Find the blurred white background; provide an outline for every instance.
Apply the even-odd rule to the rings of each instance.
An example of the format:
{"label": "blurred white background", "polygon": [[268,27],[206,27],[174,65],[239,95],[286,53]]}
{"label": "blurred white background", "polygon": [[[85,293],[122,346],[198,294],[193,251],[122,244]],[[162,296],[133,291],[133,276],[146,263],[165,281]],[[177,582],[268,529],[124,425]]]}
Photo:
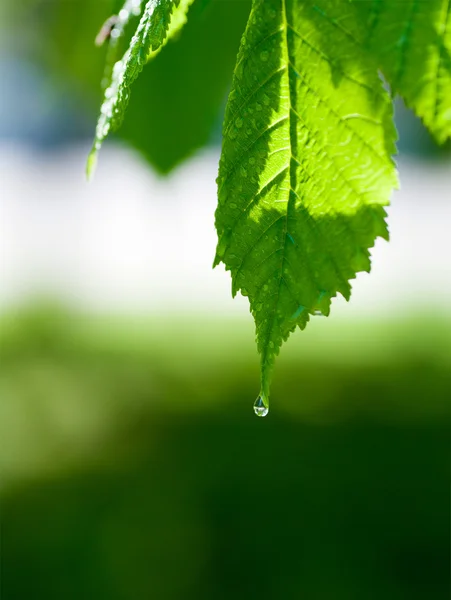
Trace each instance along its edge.
{"label": "blurred white background", "polygon": [[[241,297],[231,300],[230,278],[222,266],[212,270],[215,245],[214,215],[216,198],[217,149],[204,150],[166,178],[158,177],[136,153],[120,145],[108,144],[102,152],[94,181],[88,184],[84,176],[84,165],[89,145],[77,143],[54,150],[33,151],[26,144],[5,140],[0,145],[0,308],[42,297],[51,297],[85,310],[122,312],[189,311],[247,315],[247,300]],[[353,295],[349,305],[337,298],[332,314],[353,318],[358,315],[393,314],[407,309],[446,312],[451,304],[450,256],[451,196],[451,168],[449,162],[431,161],[402,156],[399,162],[401,191],[395,193],[389,212],[390,244],[378,239],[373,252],[373,272],[359,275],[353,286]]]}

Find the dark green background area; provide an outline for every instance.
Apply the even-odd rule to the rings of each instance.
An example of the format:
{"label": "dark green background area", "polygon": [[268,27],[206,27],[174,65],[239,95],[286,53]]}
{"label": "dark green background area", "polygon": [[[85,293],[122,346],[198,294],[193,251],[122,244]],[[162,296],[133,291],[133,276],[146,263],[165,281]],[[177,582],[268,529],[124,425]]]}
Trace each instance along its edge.
{"label": "dark green background area", "polygon": [[[449,466],[449,323],[437,322],[415,332],[411,321],[354,327],[325,323],[327,330],[311,325],[312,335],[297,336],[277,370],[270,416],[257,420],[251,409],[258,365],[246,327],[236,323],[185,324],[176,329],[155,321],[87,320],[54,311],[3,318],[0,388],[6,395],[3,438],[10,450],[3,471],[9,475],[2,497],[3,600],[117,599],[156,598],[160,600],[251,598],[443,600],[448,596],[449,532],[448,480]],[[56,426],[62,399],[72,421],[87,422],[71,437]],[[88,443],[82,429],[91,427],[87,415],[97,407],[100,411],[96,444]],[[26,468],[45,448],[47,455],[37,466]],[[34,424],[28,431],[24,424],[27,414]]]}
{"label": "dark green background area", "polygon": [[250,0],[229,1],[213,0],[203,7],[195,2],[190,11],[188,23],[176,42],[168,44],[157,58],[148,65],[134,85],[128,112],[118,134],[142,152],[159,171],[166,172],[197,149],[212,141],[219,125],[232,75],[240,40],[250,8]]}

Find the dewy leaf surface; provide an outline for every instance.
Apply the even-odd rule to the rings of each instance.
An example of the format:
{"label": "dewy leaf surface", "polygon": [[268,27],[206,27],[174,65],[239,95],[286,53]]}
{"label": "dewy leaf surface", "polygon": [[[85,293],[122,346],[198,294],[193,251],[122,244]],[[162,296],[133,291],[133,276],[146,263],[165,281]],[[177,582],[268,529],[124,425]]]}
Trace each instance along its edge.
{"label": "dewy leaf surface", "polygon": [[[121,60],[117,61],[113,68],[111,84],[105,91],[105,96],[97,126],[93,148],[88,159],[87,171],[89,177],[95,167],[96,157],[103,141],[107,136],[111,129],[115,129],[120,125],[129,99],[130,87],[139,75],[149,59],[159,51],[170,35],[176,34],[186,21],[186,13],[192,0],[147,0],[136,32],[131,41],[128,49]],[[171,18],[175,18],[175,22],[171,28]]]}
{"label": "dewy leaf surface", "polygon": [[267,405],[272,366],[283,342],[296,327],[305,328],[310,316],[318,311],[328,315],[331,298],[338,292],[349,299],[351,289],[349,282],[358,272],[370,270],[369,250],[378,235],[387,239],[384,208],[398,180],[391,155],[395,153],[396,134],[392,121],[392,104],[377,73],[377,66],[351,33],[359,26],[356,10],[344,10],[344,0],[255,0],[241,45],[226,113],[218,183],[219,204],[216,213],[216,225],[219,237],[215,264],[222,261],[231,272],[233,293],[239,290],[249,297],[251,311],[256,323],[256,339],[261,358],[261,392]]}
{"label": "dewy leaf surface", "polygon": [[451,137],[451,0],[353,0],[354,5],[359,14],[361,21],[356,32],[362,41],[362,45],[375,56],[394,93],[399,93],[409,106],[413,108],[440,143]]}

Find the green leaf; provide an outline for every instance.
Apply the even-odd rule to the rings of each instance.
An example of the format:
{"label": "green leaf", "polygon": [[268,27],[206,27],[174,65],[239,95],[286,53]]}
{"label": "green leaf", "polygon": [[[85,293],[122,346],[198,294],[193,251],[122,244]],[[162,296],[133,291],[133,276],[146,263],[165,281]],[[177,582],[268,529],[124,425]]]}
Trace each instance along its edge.
{"label": "green leaf", "polygon": [[118,14],[109,17],[102,26],[95,40],[96,46],[102,46],[108,39],[108,49],[105,64],[105,69],[102,84],[105,90],[111,83],[114,66],[118,58],[120,49],[120,41],[122,41],[126,29],[132,19],[136,17],[140,16],[142,8],[142,0],[126,0]]}
{"label": "green leaf", "polygon": [[267,408],[273,364],[283,342],[297,326],[304,328],[313,313],[329,314],[331,298],[338,292],[349,299],[351,288],[349,282],[358,272],[370,270],[369,250],[377,236],[388,238],[384,209],[398,180],[391,156],[395,151],[396,132],[392,120],[392,103],[377,73],[377,65],[351,32],[359,28],[359,16],[351,5],[340,0],[255,0],[242,41],[226,112],[218,184],[219,204],[215,215],[219,239],[215,263],[223,262],[232,275],[233,295],[239,290],[248,297],[256,325],[256,339],[261,358],[261,395]]}
{"label": "green leaf", "polygon": [[161,44],[156,49],[152,48],[147,57],[147,62],[156,56],[166,44],[171,39],[179,33],[187,21],[187,13],[190,6],[194,0],[179,0],[180,3],[174,11],[168,27],[166,36]]}
{"label": "green leaf", "polygon": [[[113,68],[111,83],[105,92],[105,96],[97,126],[93,148],[88,158],[87,167],[87,173],[89,178],[95,167],[97,155],[103,141],[111,130],[116,128],[121,124],[130,95],[130,87],[142,71],[147,61],[155,55],[166,42],[170,35],[177,33],[186,20],[185,15],[192,0],[149,0],[146,4],[135,34],[132,39],[128,49],[121,60],[117,61]],[[171,28],[171,20],[174,16],[175,22]]]}
{"label": "green leaf", "polygon": [[451,138],[451,0],[373,0],[366,2],[353,0],[361,19],[356,33],[362,41],[362,45],[375,56],[394,93],[399,93],[422,120],[440,144]]}

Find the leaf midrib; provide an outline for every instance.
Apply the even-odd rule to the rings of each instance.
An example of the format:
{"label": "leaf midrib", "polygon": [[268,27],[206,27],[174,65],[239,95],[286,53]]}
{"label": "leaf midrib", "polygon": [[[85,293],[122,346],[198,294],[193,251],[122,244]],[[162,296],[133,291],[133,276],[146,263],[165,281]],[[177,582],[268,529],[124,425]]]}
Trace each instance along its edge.
{"label": "leaf midrib", "polygon": [[[266,338],[261,357],[262,369],[261,378],[262,390],[265,394],[269,394],[269,383],[266,378],[266,372],[265,368],[270,339],[274,325],[274,319],[279,301],[280,291],[283,278],[283,271],[286,255],[286,249],[288,229],[288,223],[291,206],[295,200],[295,195],[291,193],[294,185],[293,176],[293,151],[292,128],[292,111],[293,107],[290,80],[289,69],[286,69],[286,75],[288,82],[288,100],[289,104],[287,118],[289,130],[289,164],[288,169],[289,173],[290,185],[289,189],[287,190],[288,196],[286,208],[285,223],[283,235],[283,241],[281,262],[278,271],[278,280],[276,297],[270,319],[270,325],[268,328]],[[282,38],[283,48],[282,56],[286,65],[290,65],[290,60],[288,42],[288,24],[286,6],[286,0],[281,0],[282,6],[282,12],[283,28],[284,34]]]}

